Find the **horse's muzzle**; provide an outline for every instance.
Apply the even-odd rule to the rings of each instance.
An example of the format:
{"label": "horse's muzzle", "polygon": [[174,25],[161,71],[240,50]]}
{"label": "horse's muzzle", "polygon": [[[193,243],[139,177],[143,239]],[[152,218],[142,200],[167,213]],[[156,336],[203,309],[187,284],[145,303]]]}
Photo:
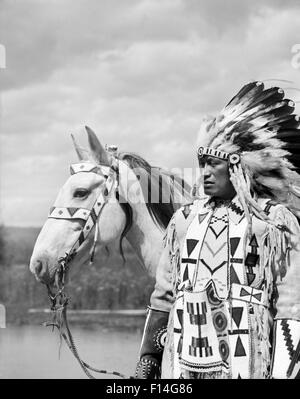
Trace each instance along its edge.
{"label": "horse's muzzle", "polygon": [[30,269],[31,271],[35,276],[38,281],[45,284],[50,284],[53,279],[53,276],[51,279],[50,273],[48,267],[48,263],[46,259],[41,259],[43,258],[37,259],[39,258],[35,259],[32,259],[30,263]]}

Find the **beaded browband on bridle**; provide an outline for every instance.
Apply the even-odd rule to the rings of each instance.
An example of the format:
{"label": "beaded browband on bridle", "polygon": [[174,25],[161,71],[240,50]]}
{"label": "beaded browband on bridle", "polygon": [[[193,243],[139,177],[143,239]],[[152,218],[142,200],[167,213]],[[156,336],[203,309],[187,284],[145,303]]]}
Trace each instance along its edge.
{"label": "beaded browband on bridle", "polygon": [[64,258],[60,259],[60,263],[63,259],[65,266],[76,255],[77,251],[94,227],[95,225],[94,244],[91,253],[91,262],[93,261],[94,253],[98,235],[98,226],[97,221],[103,208],[110,197],[112,192],[117,189],[118,180],[117,182],[118,165],[115,159],[111,167],[99,165],[89,162],[75,163],[70,166],[70,173],[73,174],[85,172],[95,173],[101,175],[105,178],[105,182],[102,186],[102,189],[96,199],[92,208],[91,209],[70,207],[51,207],[48,217],[49,218],[70,220],[75,219],[79,219],[85,222],[82,230],[78,232],[78,237]]}

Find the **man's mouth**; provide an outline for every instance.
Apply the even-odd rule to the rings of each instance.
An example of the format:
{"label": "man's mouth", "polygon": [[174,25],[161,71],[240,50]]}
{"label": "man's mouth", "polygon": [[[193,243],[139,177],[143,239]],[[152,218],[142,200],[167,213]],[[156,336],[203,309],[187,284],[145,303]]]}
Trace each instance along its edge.
{"label": "man's mouth", "polygon": [[204,187],[209,187],[213,185],[215,183],[207,181],[205,182],[204,183]]}

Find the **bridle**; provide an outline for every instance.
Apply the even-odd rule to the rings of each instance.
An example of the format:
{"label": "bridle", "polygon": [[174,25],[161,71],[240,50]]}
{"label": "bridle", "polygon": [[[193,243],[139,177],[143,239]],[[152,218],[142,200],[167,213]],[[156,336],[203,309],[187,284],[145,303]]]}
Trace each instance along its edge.
{"label": "bridle", "polygon": [[114,191],[116,191],[118,184],[118,165],[116,159],[110,167],[87,162],[78,163],[70,165],[70,171],[71,175],[78,173],[94,173],[102,175],[105,179],[105,181],[99,194],[96,198],[92,209],[68,207],[51,207],[48,217],[49,218],[70,220],[79,219],[84,221],[83,227],[75,241],[63,259],[66,265],[71,260],[74,258],[79,248],[87,238],[95,226],[94,235],[94,243],[91,254],[91,261],[93,261],[94,253],[98,235],[98,219],[104,207]]}
{"label": "bridle", "polygon": [[58,259],[59,266],[56,271],[55,277],[57,288],[57,292],[53,294],[49,286],[47,284],[48,294],[51,304],[51,309],[53,313],[53,321],[44,323],[43,325],[55,327],[59,330],[61,340],[63,338],[85,373],[91,379],[95,378],[89,371],[105,374],[110,374],[124,378],[129,378],[124,375],[115,371],[100,370],[90,366],[80,358],[69,327],[67,317],[67,307],[69,302],[69,298],[65,291],[65,281],[69,263],[73,260],[81,246],[94,228],[94,243],[91,252],[91,262],[93,262],[96,244],[99,231],[98,220],[104,207],[113,194],[118,194],[119,165],[117,159],[113,157],[113,161],[111,166],[98,165],[88,162],[75,163],[70,166],[70,171],[71,175],[78,173],[94,173],[99,174],[106,179],[91,209],[68,207],[51,207],[48,218],[70,220],[79,219],[84,221],[82,229],[78,232],[78,236],[64,256]]}

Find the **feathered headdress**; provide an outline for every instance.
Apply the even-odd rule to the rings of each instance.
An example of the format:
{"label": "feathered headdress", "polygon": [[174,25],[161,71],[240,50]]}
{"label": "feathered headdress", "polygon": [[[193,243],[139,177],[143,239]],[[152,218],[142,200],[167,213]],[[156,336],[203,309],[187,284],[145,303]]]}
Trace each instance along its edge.
{"label": "feathered headdress", "polygon": [[205,118],[201,126],[198,137],[198,157],[209,155],[228,160],[230,177],[232,183],[249,220],[251,212],[261,219],[270,221],[256,201],[256,197],[267,197],[285,205],[299,217],[300,213],[300,157],[299,153],[300,143],[299,117],[293,113],[295,106],[294,102],[285,98],[285,93],[280,87],[265,88],[262,82],[251,82],[242,88],[223,109],[217,118]]}

